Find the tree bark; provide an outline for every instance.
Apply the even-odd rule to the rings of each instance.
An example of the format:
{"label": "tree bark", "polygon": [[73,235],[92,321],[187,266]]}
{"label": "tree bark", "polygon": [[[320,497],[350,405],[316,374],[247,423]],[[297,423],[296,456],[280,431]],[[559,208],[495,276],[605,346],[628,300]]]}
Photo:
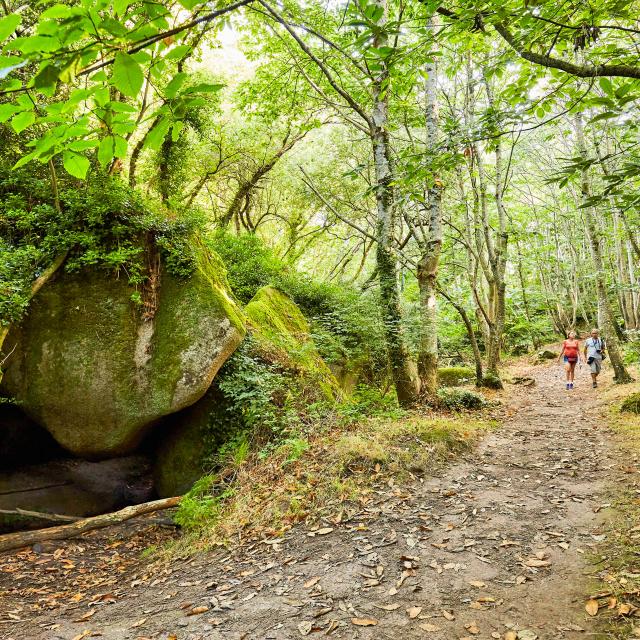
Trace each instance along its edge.
{"label": "tree bark", "polygon": [[15,549],[50,540],[64,540],[78,536],[90,531],[118,524],[135,517],[160,510],[171,508],[177,506],[182,496],[178,496],[127,507],[119,511],[80,520],[70,524],[31,531],[12,533],[0,536],[0,552]]}
{"label": "tree bark", "polygon": [[[420,327],[420,350],[418,360],[418,370],[421,381],[421,393],[433,399],[437,391],[438,345],[438,331],[436,283],[442,244],[442,195],[443,187],[438,174],[434,172],[427,189],[427,211],[428,235],[419,261],[416,275],[420,293],[421,322]],[[435,60],[425,65],[425,109],[426,151],[432,160],[438,152],[439,122],[437,95],[437,64]],[[431,16],[428,27],[435,36],[436,28],[435,19]]]}
{"label": "tree bark", "polygon": [[[381,59],[380,70],[373,78],[373,105],[370,123],[370,138],[372,142],[376,181],[375,190],[377,215],[376,226],[376,238],[377,244],[376,259],[380,291],[380,301],[382,318],[385,329],[388,357],[398,401],[401,406],[409,406],[417,402],[419,391],[419,382],[404,342],[401,324],[400,296],[398,284],[397,263],[393,245],[397,213],[394,190],[391,152],[388,128],[388,108],[389,72],[386,59]],[[379,23],[380,29],[374,43],[377,48],[388,46],[388,37],[386,33],[386,24],[388,20],[388,9],[386,0],[377,0],[376,4],[383,9],[384,13]]]}

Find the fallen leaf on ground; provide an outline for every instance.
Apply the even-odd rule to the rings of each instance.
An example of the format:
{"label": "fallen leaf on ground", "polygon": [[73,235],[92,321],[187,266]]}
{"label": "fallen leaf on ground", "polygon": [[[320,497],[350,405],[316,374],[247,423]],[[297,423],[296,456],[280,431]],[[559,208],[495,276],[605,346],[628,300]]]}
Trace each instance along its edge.
{"label": "fallen leaf on ground", "polygon": [[483,588],[487,586],[485,582],[479,581],[469,581],[469,584],[474,587],[479,588]]}
{"label": "fallen leaf on ground", "polygon": [[73,622],[80,623],[80,622],[84,622],[88,620],[96,614],[97,610],[96,609],[92,609],[86,613],[79,618],[73,620]]}
{"label": "fallen leaf on ground", "polygon": [[470,633],[474,635],[476,635],[480,633],[480,629],[479,628],[475,622],[471,622],[473,623],[466,624],[464,625],[466,630]]}
{"label": "fallen leaf on ground", "polygon": [[304,636],[308,635],[312,630],[313,626],[312,622],[308,621],[304,621],[300,623],[299,623],[297,628],[300,633]]}
{"label": "fallen leaf on ground", "polygon": [[147,618],[143,618],[131,625],[131,628],[136,628],[140,627],[145,624],[145,623],[147,620]]}
{"label": "fallen leaf on ground", "polygon": [[419,624],[419,628],[425,631],[430,632],[436,632],[440,630],[440,628],[433,624],[429,623]]}
{"label": "fallen leaf on ground", "polygon": [[392,611],[397,609],[401,606],[398,602],[393,604],[383,605],[373,604],[374,607],[387,611]]}
{"label": "fallen leaf on ground", "polygon": [[599,604],[597,600],[591,599],[586,602],[585,607],[586,612],[591,616],[596,616],[598,612],[599,608]]}
{"label": "fallen leaf on ground", "polygon": [[444,618],[450,621],[451,621],[455,620],[455,616],[453,613],[446,610],[442,610],[442,614]]}
{"label": "fallen leaf on ground", "polygon": [[359,626],[374,626],[378,624],[378,620],[371,618],[352,618],[351,620],[352,624]]}
{"label": "fallen leaf on ground", "polygon": [[318,535],[325,535],[330,533],[333,532],[334,529],[329,527],[320,529],[315,533]]}
{"label": "fallen leaf on ground", "polygon": [[310,588],[317,584],[321,578],[319,577],[321,576],[317,576],[310,579],[306,582],[304,584],[304,588]]}
{"label": "fallen leaf on ground", "polygon": [[518,636],[516,632],[512,631],[507,631],[504,635],[504,640],[518,640]]}
{"label": "fallen leaf on ground", "polygon": [[623,603],[619,605],[618,610],[618,614],[621,615],[628,615],[636,608],[632,605],[625,603]]}
{"label": "fallen leaf on ground", "polygon": [[422,607],[411,607],[407,609],[406,608],[406,612],[411,620],[415,618],[421,613],[422,609]]}
{"label": "fallen leaf on ground", "polygon": [[187,612],[187,616],[199,615],[208,611],[210,609],[206,606],[200,606],[194,608]]}
{"label": "fallen leaf on ground", "polygon": [[74,637],[72,640],[82,640],[92,634],[92,630],[86,630]]}
{"label": "fallen leaf on ground", "polygon": [[539,568],[551,566],[551,562],[547,560],[543,560],[538,558],[530,558],[523,563],[528,567]]}

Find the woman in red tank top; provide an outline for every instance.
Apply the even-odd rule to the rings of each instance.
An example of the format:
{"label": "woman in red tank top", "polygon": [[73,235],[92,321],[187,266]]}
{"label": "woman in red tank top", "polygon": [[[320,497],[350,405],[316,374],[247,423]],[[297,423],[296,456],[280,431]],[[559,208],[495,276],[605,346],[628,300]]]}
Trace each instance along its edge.
{"label": "woman in red tank top", "polygon": [[564,358],[566,374],[566,389],[574,389],[574,378],[576,365],[580,360],[580,344],[574,331],[570,331],[568,335],[568,339],[563,342],[562,350],[559,357],[558,362],[560,363],[561,359]]}

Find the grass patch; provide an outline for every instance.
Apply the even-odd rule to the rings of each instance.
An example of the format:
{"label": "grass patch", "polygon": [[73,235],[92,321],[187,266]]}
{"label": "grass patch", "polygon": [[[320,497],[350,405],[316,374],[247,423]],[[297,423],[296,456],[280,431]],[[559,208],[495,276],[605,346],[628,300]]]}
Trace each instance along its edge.
{"label": "grass patch", "polygon": [[397,482],[404,482],[434,471],[449,458],[471,448],[479,435],[497,424],[488,417],[450,416],[405,411],[402,417],[384,415],[367,419],[349,420],[335,411],[319,423],[313,423],[307,431],[262,451],[244,450],[240,457],[228,450],[226,464],[220,471],[199,481],[184,499],[175,517],[185,533],[168,552],[183,554],[243,540],[279,536],[301,521],[311,525],[325,518],[332,518],[358,511],[367,500],[374,487],[392,478]]}

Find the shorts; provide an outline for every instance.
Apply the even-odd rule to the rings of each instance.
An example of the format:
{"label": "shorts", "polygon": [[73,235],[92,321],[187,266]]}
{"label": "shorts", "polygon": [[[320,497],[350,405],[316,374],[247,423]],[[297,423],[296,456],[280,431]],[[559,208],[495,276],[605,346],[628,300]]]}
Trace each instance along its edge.
{"label": "shorts", "polygon": [[598,358],[592,358],[590,365],[591,373],[598,374],[600,373],[601,369],[602,360]]}
{"label": "shorts", "polygon": [[578,359],[577,357],[571,360],[570,360],[568,356],[565,355],[564,358],[564,362],[573,364],[577,363]]}

